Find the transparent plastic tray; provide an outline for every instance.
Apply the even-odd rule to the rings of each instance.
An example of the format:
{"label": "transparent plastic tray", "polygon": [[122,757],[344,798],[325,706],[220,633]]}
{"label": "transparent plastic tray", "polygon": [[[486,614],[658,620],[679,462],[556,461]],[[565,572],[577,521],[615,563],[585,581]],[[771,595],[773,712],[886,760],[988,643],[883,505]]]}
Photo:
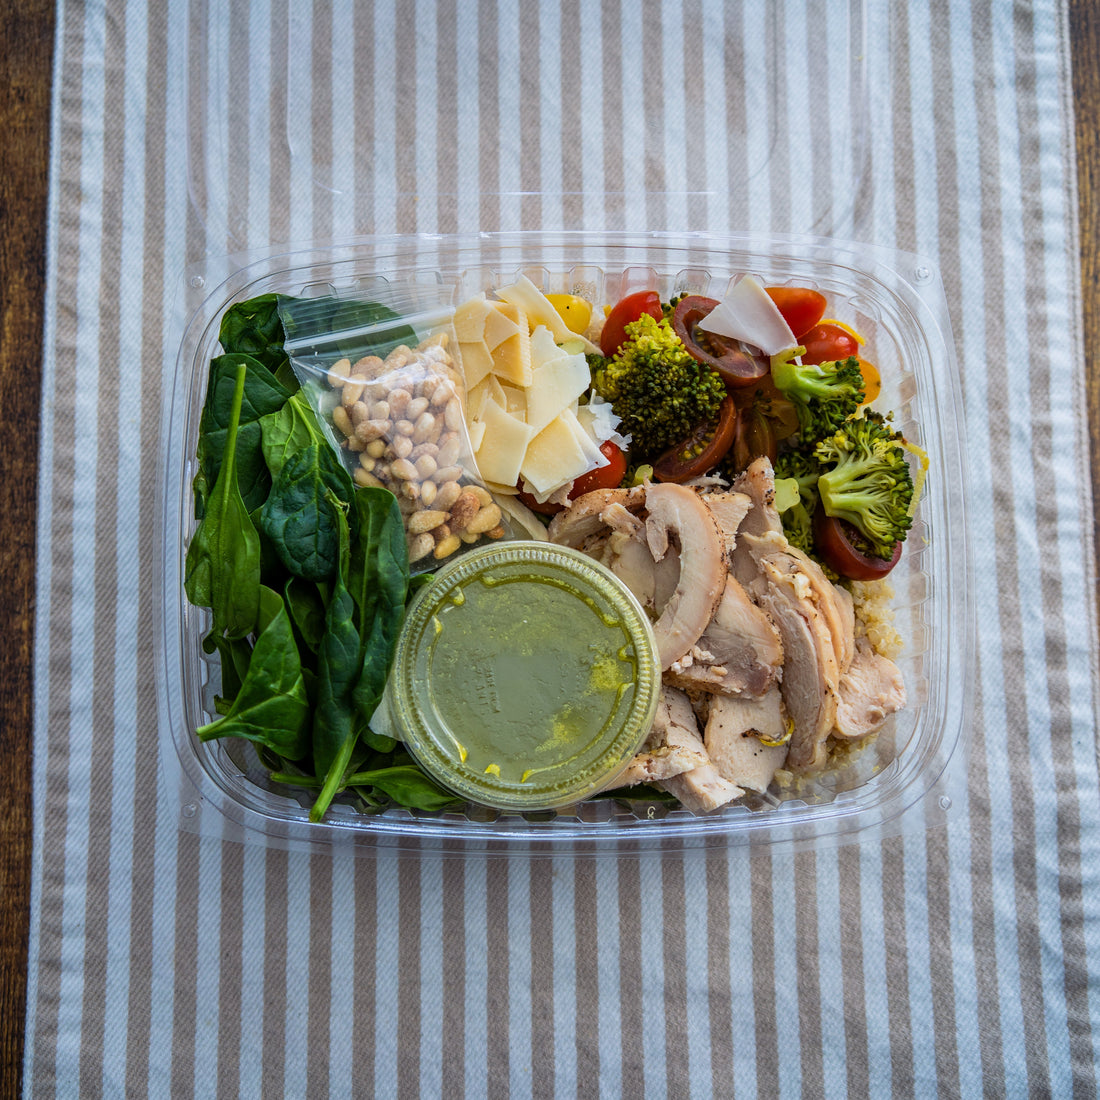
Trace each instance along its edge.
{"label": "transparent plastic tray", "polygon": [[[187,273],[180,290],[178,351],[164,393],[158,513],[164,562],[156,595],[160,729],[165,792],[185,828],[283,846],[411,847],[466,851],[635,851],[658,846],[826,844],[942,821],[964,770],[973,618],[965,520],[966,475],[961,436],[961,396],[943,288],[932,265],[912,255],[824,238],[757,235],[532,233],[367,238],[344,244],[209,261]],[[910,702],[847,766],[701,817],[656,801],[596,799],[564,811],[516,815],[473,806],[463,813],[421,814],[397,808],[369,816],[336,804],[322,823],[308,822],[308,798],[270,784],[249,747],[233,743],[199,743],[192,731],[210,719],[218,668],[201,650],[207,613],[187,604],[182,583],[186,547],[194,527],[191,485],[208,362],[216,354],[219,319],[228,306],[262,293],[365,296],[385,285],[388,293],[427,284],[452,291],[455,305],[473,293],[505,284],[521,272],[547,292],[584,288],[597,303],[611,303],[628,290],[649,285],[666,297],[689,290],[721,298],[732,277],[749,271],[771,284],[812,285],[828,295],[828,313],[860,330],[884,383],[874,407],[894,412],[894,425],[929,454],[930,471],[904,555],[892,575],[897,626],[906,643],[899,660]]]}

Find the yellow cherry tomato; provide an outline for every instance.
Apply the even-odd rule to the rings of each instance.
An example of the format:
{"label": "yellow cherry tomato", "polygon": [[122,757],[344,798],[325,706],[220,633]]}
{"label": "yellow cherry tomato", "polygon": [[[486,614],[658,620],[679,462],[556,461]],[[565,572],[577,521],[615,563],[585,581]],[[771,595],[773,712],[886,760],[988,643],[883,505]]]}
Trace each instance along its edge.
{"label": "yellow cherry tomato", "polygon": [[862,404],[867,405],[876,399],[881,391],[881,379],[878,370],[871,362],[857,357],[861,373],[863,377],[865,392],[865,396]]}
{"label": "yellow cherry tomato", "polygon": [[567,327],[573,332],[583,334],[587,329],[591,319],[591,305],[584,299],[572,294],[550,294],[546,297],[561,317]]}

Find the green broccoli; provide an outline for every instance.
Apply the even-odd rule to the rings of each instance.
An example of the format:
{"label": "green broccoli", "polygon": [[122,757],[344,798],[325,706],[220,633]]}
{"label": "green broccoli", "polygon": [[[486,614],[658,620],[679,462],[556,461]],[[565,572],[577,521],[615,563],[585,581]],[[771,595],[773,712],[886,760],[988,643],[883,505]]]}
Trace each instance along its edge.
{"label": "green broccoli", "polygon": [[773,357],[771,369],[773,383],[795,406],[804,440],[819,440],[837,431],[846,419],[856,413],[865,396],[865,386],[858,360],[854,357],[820,364],[800,364],[783,355]]}
{"label": "green broccoli", "polygon": [[632,435],[632,459],[636,461],[657,456],[678,442],[687,438],[700,423],[716,420],[727,391],[719,374],[693,358],[676,335],[667,319],[656,320],[646,313],[624,327],[627,339],[611,359],[589,357],[595,391],[611,404],[622,420],[621,430]]}
{"label": "green broccoli", "polygon": [[900,434],[892,430],[883,415],[865,409],[862,416],[845,421],[834,434],[818,443],[814,450],[814,457],[822,468],[816,484],[819,497],[826,514],[851,524],[865,538],[868,555],[888,560],[892,557],[896,543],[905,538],[912,522],[911,509],[914,487]]}
{"label": "green broccoli", "polygon": [[785,508],[779,508],[779,492],[776,501],[785,534],[789,542],[816,560],[816,554],[813,543],[812,516],[819,502],[817,484],[821,469],[813,454],[801,449],[792,449],[781,453],[773,466],[777,487],[783,480],[789,480],[796,486],[798,498]]}

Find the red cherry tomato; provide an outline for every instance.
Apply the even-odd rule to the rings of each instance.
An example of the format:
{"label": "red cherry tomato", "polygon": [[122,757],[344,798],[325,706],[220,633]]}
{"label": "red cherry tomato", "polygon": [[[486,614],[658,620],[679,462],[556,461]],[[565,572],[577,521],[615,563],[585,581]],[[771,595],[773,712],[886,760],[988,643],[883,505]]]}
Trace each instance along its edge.
{"label": "red cherry tomato", "polygon": [[827,323],[812,328],[800,337],[800,342],[806,349],[802,356],[802,362],[806,364],[816,364],[846,359],[852,356],[859,357],[859,343],[852,334],[840,326]]}
{"label": "red cherry tomato", "polygon": [[780,311],[796,339],[799,339],[817,325],[824,314],[826,303],[825,297],[818,292],[808,288],[792,287],[767,287],[766,291]]}
{"label": "red cherry tomato", "polygon": [[636,320],[643,314],[648,314],[658,321],[663,315],[660,299],[656,291],[645,290],[633,293],[623,298],[613,307],[604,324],[600,339],[601,351],[606,358],[612,357],[626,339],[625,326]]}
{"label": "red cherry tomato", "polygon": [[617,445],[610,441],[606,441],[600,446],[600,450],[609,461],[608,465],[590,471],[575,480],[568,499],[573,500],[587,493],[598,489],[615,488],[621,484],[626,474],[627,466],[625,455]]}
{"label": "red cherry tomato", "polygon": [[[589,492],[599,489],[618,487],[625,476],[627,467],[626,458],[621,449],[612,442],[606,441],[600,446],[600,450],[608,460],[608,464],[588,472],[575,480],[568,496],[571,501]],[[531,510],[546,515],[553,515],[563,510],[563,505],[555,503],[540,503],[532,495],[521,490],[518,494],[520,500]]]}
{"label": "red cherry tomato", "polygon": [[665,452],[653,465],[654,477],[657,481],[683,483],[716,467],[729,450],[735,438],[738,418],[736,406],[728,393],[720,406],[717,423],[702,422],[690,436]]}
{"label": "red cherry tomato", "polygon": [[871,580],[883,577],[893,569],[900,557],[902,549],[902,541],[897,542],[891,559],[882,559],[869,556],[858,549],[849,533],[855,534],[854,530],[845,522],[825,514],[824,509],[820,506],[814,509],[813,530],[815,547],[827,565],[840,575],[853,580]]}
{"label": "red cherry tomato", "polygon": [[736,341],[700,330],[697,324],[718,305],[717,300],[697,295],[689,295],[680,299],[673,311],[671,322],[674,330],[690,354],[697,360],[718,372],[727,386],[733,388],[750,385],[768,373],[770,365],[766,357],[755,357],[742,350]]}
{"label": "red cherry tomato", "polygon": [[742,472],[756,458],[766,454],[773,465],[776,460],[778,451],[777,440],[770,421],[759,404],[753,403],[738,410],[735,438],[731,450],[735,472]]}

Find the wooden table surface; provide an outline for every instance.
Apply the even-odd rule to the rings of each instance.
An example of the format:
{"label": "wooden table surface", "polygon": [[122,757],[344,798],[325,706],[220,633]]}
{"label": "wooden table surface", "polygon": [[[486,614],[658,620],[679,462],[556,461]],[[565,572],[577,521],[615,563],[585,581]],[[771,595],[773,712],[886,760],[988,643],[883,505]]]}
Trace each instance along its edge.
{"label": "wooden table surface", "polygon": [[[52,0],[0,0],[0,39],[6,46],[7,81],[0,83],[0,273],[0,393],[5,445],[0,491],[0,638],[0,755],[5,769],[0,831],[0,1096],[18,1096],[21,1086],[32,828],[32,741],[37,452],[43,317],[52,51],[55,14]],[[1070,0],[1079,192],[1082,289],[1093,500],[1100,501],[1100,376],[1091,366],[1100,349],[1100,248],[1100,9],[1095,0]],[[1094,526],[1094,541],[1100,559],[1100,526]]]}

